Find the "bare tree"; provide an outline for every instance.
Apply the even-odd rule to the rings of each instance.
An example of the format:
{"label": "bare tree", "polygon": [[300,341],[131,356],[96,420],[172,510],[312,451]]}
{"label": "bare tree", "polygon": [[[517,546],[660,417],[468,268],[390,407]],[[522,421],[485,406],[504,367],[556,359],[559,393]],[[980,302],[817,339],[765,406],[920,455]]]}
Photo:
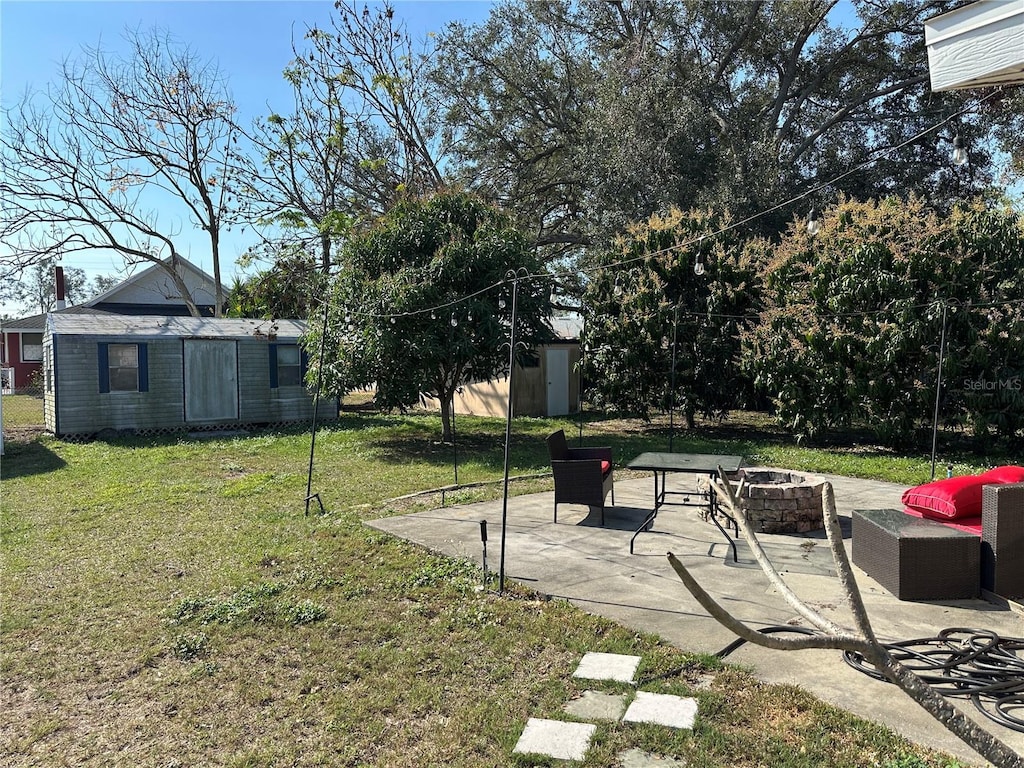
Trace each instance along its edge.
{"label": "bare tree", "polygon": [[[332,69],[322,50],[315,48],[308,53],[295,50],[295,57],[282,74],[292,88],[293,102],[291,110],[259,118],[248,128],[238,128],[253,150],[238,156],[237,185],[241,200],[239,212],[244,221],[253,226],[271,225],[281,232],[293,235],[303,245],[315,243],[320,253],[320,266],[329,269],[334,241],[346,231],[350,222],[365,208],[356,190],[376,186],[364,182],[372,172],[361,164],[351,146],[352,121],[342,101],[347,78]],[[310,30],[306,38],[317,38],[317,30]]]}
{"label": "bare tree", "polygon": [[[22,309],[34,313],[47,313],[53,309],[57,300],[54,271],[57,262],[57,258],[47,258],[34,263],[24,271],[21,279],[16,281],[7,281],[0,286],[0,299],[11,301],[21,305]],[[85,272],[81,268],[64,267],[64,297],[70,306],[79,303],[91,294]]]}
{"label": "bare tree", "polygon": [[859,654],[887,679],[898,686],[945,727],[994,765],[1003,768],[1024,768],[1024,759],[1007,745],[969,719],[917,676],[898,662],[876,638],[844,547],[832,487],[827,483],[824,497],[826,532],[838,575],[851,607],[856,628],[852,630],[839,626],[808,606],[788,587],[765,553],[738,502],[743,487],[734,488],[721,470],[715,488],[736,521],[756,560],[773,586],[798,613],[818,630],[817,634],[791,638],[772,637],[752,629],[737,619],[707,593],[679,560],[670,552],[667,559],[686,587],[710,615],[743,640],[775,650],[830,649],[849,651]]}
{"label": "bare tree", "polygon": [[86,49],[80,59],[63,63],[62,78],[44,93],[27,94],[17,106],[5,112],[5,127],[0,136],[0,196],[3,208],[0,242],[8,252],[0,261],[8,274],[56,254],[102,249],[118,252],[128,264],[153,263],[165,268],[192,314],[200,313],[178,268],[183,220],[208,233],[215,281],[216,315],[223,306],[220,263],[220,234],[232,196],[228,181],[234,135],[231,119],[234,108],[222,77],[213,65],[201,63],[189,49],[178,46],[167,34],[155,31],[126,33],[129,51],[124,57],[108,55],[98,48]]}

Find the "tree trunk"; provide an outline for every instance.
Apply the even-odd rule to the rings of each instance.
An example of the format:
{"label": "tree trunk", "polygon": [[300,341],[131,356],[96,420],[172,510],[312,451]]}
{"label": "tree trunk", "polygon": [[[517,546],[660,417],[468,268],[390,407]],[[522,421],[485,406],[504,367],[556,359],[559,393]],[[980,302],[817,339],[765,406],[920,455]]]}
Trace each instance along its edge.
{"label": "tree trunk", "polygon": [[452,415],[454,408],[454,388],[441,391],[439,397],[442,426],[442,442],[449,443],[454,441],[452,426]]}
{"label": "tree trunk", "polygon": [[161,266],[168,272],[179,291],[180,296],[185,303],[192,317],[200,317],[201,314],[185,282],[178,270],[179,262],[177,253],[172,253],[169,266],[166,262],[160,261],[155,262]]}

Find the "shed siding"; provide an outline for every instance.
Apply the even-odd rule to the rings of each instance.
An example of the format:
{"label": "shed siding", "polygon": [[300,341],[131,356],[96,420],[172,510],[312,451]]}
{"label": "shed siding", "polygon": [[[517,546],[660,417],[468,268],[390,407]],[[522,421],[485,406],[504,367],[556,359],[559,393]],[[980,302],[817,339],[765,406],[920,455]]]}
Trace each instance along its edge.
{"label": "shed siding", "polygon": [[[240,420],[251,422],[280,422],[310,419],[313,412],[312,397],[304,386],[283,386],[271,389],[271,377],[269,344],[264,341],[242,341],[238,344],[239,366]],[[318,418],[337,418],[337,401],[326,397],[320,401],[318,408]]]}
{"label": "shed siding", "polygon": [[44,367],[43,397],[44,425],[48,431],[57,433],[56,389],[54,385],[54,340],[47,333],[44,337],[43,345]]}
{"label": "shed siding", "polygon": [[[54,345],[54,392],[47,393],[44,403],[47,429],[57,434],[90,434],[105,429],[166,429],[185,428],[183,339],[149,339],[106,336],[57,336],[49,342]],[[265,340],[240,339],[238,343],[239,365],[239,419],[220,423],[257,424],[306,420],[312,418],[312,398],[303,385],[270,389],[269,354]],[[99,392],[99,343],[145,343],[149,392]],[[321,398],[316,418],[328,420],[338,418],[338,404],[335,398]]]}
{"label": "shed siding", "polygon": [[116,337],[92,337],[60,336],[56,339],[58,346],[56,372],[56,386],[59,393],[59,412],[60,434],[74,434],[95,432],[106,428],[123,429],[147,429],[180,426],[184,425],[182,400],[183,380],[180,340],[137,340],[147,345],[149,392],[100,392],[99,369],[99,343],[125,343],[124,339]]}

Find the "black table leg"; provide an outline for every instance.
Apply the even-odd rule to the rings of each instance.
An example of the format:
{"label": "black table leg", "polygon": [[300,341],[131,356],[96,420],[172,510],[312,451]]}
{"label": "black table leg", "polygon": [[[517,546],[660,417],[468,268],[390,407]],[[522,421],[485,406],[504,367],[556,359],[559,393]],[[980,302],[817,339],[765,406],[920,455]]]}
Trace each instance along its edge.
{"label": "black table leg", "polygon": [[711,520],[725,537],[731,548],[734,562],[738,563],[738,555],[736,543],[725,528],[721,524],[718,519],[719,513],[734,525],[737,537],[739,535],[738,528],[738,523],[730,516],[721,510],[717,501],[717,494],[714,484],[714,475],[712,475],[709,487],[709,509]]}

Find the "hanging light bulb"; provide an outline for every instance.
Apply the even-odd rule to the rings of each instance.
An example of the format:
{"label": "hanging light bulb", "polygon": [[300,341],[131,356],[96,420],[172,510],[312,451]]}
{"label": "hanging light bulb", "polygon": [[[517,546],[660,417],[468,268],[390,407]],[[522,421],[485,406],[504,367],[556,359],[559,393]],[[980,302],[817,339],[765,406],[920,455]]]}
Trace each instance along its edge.
{"label": "hanging light bulb", "polygon": [[467,322],[472,323],[473,319],[471,311],[467,314]]}
{"label": "hanging light bulb", "polygon": [[432,310],[430,314],[430,318],[431,320],[435,320],[437,319],[436,314],[436,312]]}
{"label": "hanging light bulb", "polygon": [[499,309],[504,310],[506,306],[506,302],[504,296],[500,296],[498,301],[498,305]]}
{"label": "hanging light bulb", "polygon": [[953,140],[954,147],[951,159],[954,166],[961,166],[968,162],[968,155],[966,150],[964,149],[961,137],[957,133]]}
{"label": "hanging light bulb", "polygon": [[621,283],[621,277],[617,275],[613,288],[613,293],[615,297],[621,297],[623,290]]}
{"label": "hanging light bulb", "polygon": [[705,272],[704,256],[701,248],[698,248],[696,253],[694,266],[693,269],[695,275],[699,276],[703,276]]}
{"label": "hanging light bulb", "polygon": [[816,215],[816,209],[812,207],[809,212],[806,221],[806,226],[808,234],[813,237],[821,230],[821,224]]}
{"label": "hanging light bulb", "polygon": [[395,317],[393,316],[389,318],[391,324],[394,325],[396,321]]}
{"label": "hanging light bulb", "polygon": [[453,312],[451,316],[450,323],[453,328],[458,326],[458,321],[454,312]]}

